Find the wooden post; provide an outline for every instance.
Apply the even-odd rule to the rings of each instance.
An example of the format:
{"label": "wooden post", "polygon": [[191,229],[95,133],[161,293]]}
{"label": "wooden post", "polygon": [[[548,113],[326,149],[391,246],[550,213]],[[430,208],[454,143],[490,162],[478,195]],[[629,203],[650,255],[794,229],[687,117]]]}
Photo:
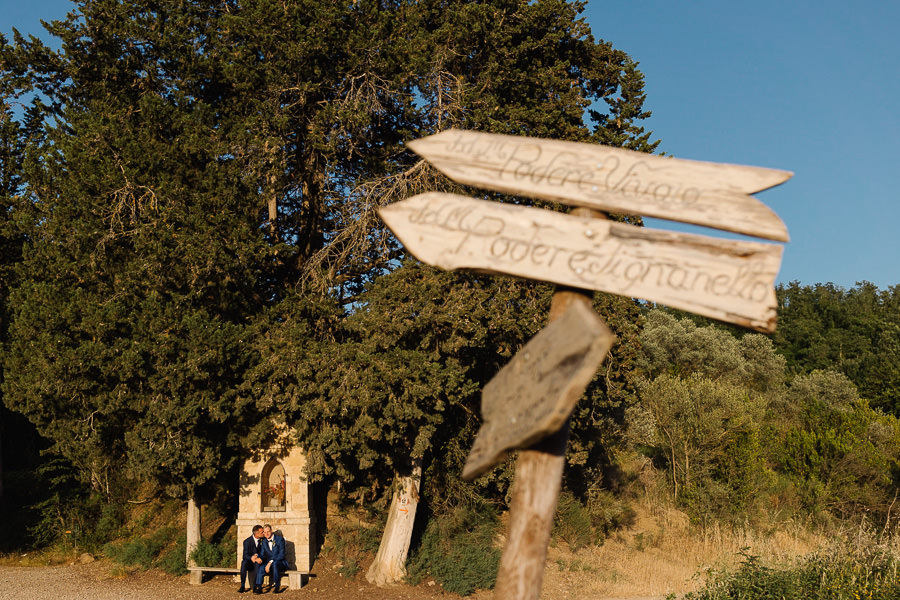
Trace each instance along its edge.
{"label": "wooden post", "polygon": [[[193,495],[188,499],[187,510],[186,537],[186,563],[188,567],[193,566],[197,566],[191,558],[191,554],[199,543],[200,539],[201,524],[200,509]],[[202,571],[190,571],[190,584],[200,584],[202,581]]]}
{"label": "wooden post", "polygon": [[[548,546],[561,484],[569,433],[569,421],[559,431],[525,450],[520,451],[517,461],[511,499],[509,533],[502,557],[493,596],[498,600],[537,600],[540,596]],[[553,296],[549,317],[550,322],[560,317],[571,304],[578,302],[592,308],[592,294],[573,289],[559,289]],[[571,211],[575,216],[605,219],[605,213],[585,208],[576,208]]]}

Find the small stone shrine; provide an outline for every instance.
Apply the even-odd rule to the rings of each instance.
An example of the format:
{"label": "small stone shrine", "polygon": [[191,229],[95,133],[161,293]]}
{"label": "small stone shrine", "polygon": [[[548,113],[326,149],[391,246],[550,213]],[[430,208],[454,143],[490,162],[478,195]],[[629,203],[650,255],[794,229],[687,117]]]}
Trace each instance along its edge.
{"label": "small stone shrine", "polygon": [[238,568],[240,564],[243,540],[252,534],[252,527],[257,524],[271,524],[274,530],[281,533],[285,539],[286,557],[290,569],[306,573],[311,569],[314,553],[315,523],[310,486],[305,472],[306,456],[300,448],[275,445],[246,461],[240,476],[239,509],[236,522],[237,534]]}

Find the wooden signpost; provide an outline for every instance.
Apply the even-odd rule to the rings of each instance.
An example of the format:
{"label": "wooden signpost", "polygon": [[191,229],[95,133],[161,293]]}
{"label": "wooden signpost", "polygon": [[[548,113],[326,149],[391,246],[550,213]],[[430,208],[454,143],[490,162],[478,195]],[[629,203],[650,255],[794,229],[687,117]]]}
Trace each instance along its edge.
{"label": "wooden signpost", "polygon": [[410,142],[408,146],[450,178],[465,184],[527,197],[547,199],[614,213],[648,216],[688,223],[784,242],[788,241],[788,233],[781,219],[765,205],[748,195],[781,184],[792,176],[790,172],[764,168],[676,159],[599,145],[448,129],[438,134]]}
{"label": "wooden signpost", "polygon": [[474,479],[502,460],[508,450],[527,447],[557,431],[564,425],[612,344],[615,337],[600,317],[588,306],[576,304],[532,338],[484,388],[482,394],[482,415],[484,423],[477,437],[462,473],[463,479]]}
{"label": "wooden signpost", "polygon": [[490,468],[511,449],[520,449],[510,509],[509,534],[497,578],[494,597],[506,600],[538,599],[567,445],[570,414],[615,338],[591,307],[591,295],[580,290],[599,290],[661,303],[761,331],[774,332],[776,313],[774,282],[783,255],[780,244],[729,240],[636,227],[606,220],[604,211],[669,219],[779,241],[788,241],[787,228],[772,210],[748,195],[785,182],[792,174],[778,170],[666,158],[590,144],[452,130],[409,143],[410,147],[455,181],[502,192],[577,205],[570,215],[442,193],[425,193],[380,209],[379,214],[410,252],[424,262],[446,269],[466,269],[550,281],[566,287],[554,294],[549,325],[528,342],[482,391],[483,424],[462,474],[472,479]]}

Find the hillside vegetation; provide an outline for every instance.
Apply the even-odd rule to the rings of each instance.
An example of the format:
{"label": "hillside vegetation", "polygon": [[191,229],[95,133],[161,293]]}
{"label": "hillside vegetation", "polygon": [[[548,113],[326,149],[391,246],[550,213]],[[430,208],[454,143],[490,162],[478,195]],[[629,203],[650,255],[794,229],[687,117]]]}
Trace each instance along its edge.
{"label": "hillside vegetation", "polygon": [[[514,458],[469,484],[458,477],[480,424],[480,390],[546,322],[553,287],[542,283],[481,274],[441,272],[413,260],[377,217],[377,208],[423,191],[477,192],[457,186],[407,150],[408,141],[453,128],[604,144],[651,153],[660,145],[646,129],[644,77],[634,59],[614,46],[615,23],[593,33],[581,16],[583,2],[562,0],[208,1],[76,0],[67,18],[46,25],[54,46],[15,31],[0,35],[0,364],[2,467],[0,552],[61,547],[140,558],[141,565],[181,569],[171,532],[141,525],[133,506],[199,503],[226,521],[235,514],[237,471],[250,452],[271,443],[273,427],[284,426],[307,454],[310,481],[377,532],[394,481],[423,465],[422,516],[410,561],[411,577],[433,576],[460,593],[491,585],[495,541],[502,538]],[[556,536],[574,550],[602,547],[649,516],[680,514],[688,531],[702,536],[718,527],[764,535],[790,528],[828,536],[859,530],[887,540],[896,530],[900,400],[900,289],[791,284],[778,288],[779,330],[769,338],[621,297],[596,294],[594,305],[618,339],[574,411]],[[450,557],[458,548],[480,548],[478,579],[459,573]],[[204,560],[229,561],[227,531],[207,532]],[[490,194],[492,200],[560,210],[560,205]],[[345,566],[364,560],[366,543],[349,552]],[[639,226],[639,216],[610,216]]]}
{"label": "hillside vegetation", "polygon": [[[692,590],[713,599],[694,575],[706,568],[713,586],[741,585],[741,578],[775,577],[770,568],[874,569],[871,581],[883,580],[894,554],[871,554],[892,547],[896,535],[900,424],[897,417],[865,399],[841,363],[808,371],[776,345],[782,336],[767,337],[656,309],[637,309],[634,334],[618,352],[631,357],[618,404],[608,401],[609,373],[602,370],[576,414],[565,489],[558,510],[546,585],[629,594]],[[464,594],[491,585],[499,554],[490,540],[501,540],[512,459],[470,485],[458,479],[465,448],[459,447],[453,454],[431,462],[423,481],[424,519],[409,564],[412,583],[432,577],[449,590]],[[79,483],[75,468],[58,459],[39,462],[35,471],[7,471],[8,482],[25,476],[49,483],[52,494],[21,499],[20,514],[35,525],[29,528],[35,544],[57,550],[64,546],[102,552],[128,565],[183,570],[183,536],[180,528],[131,519],[124,499],[109,501]],[[367,498],[332,487],[332,518],[328,520],[322,556],[333,558],[345,576],[354,576],[370,560],[380,534],[384,497]],[[227,527],[233,496],[209,506],[218,529],[205,532],[204,562],[234,563],[234,532]],[[875,293],[871,322],[880,329],[891,319],[889,294],[864,286],[847,291],[821,286],[851,298],[867,291]],[[812,303],[802,314],[811,321],[825,308],[832,319],[851,318],[864,324],[858,305],[837,299],[834,306]],[[779,297],[799,290],[807,296],[815,288],[780,288]],[[796,329],[788,312],[781,323],[787,333]],[[819,324],[822,338],[841,336]],[[604,397],[606,409],[591,403],[591,398]],[[864,353],[878,354],[871,345],[862,345]]]}

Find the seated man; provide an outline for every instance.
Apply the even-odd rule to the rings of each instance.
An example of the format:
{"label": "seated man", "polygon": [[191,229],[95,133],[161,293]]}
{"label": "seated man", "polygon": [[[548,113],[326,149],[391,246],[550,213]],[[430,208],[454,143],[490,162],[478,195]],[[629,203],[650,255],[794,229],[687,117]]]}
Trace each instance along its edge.
{"label": "seated man", "polygon": [[263,527],[260,525],[254,525],[252,529],[252,535],[244,540],[243,545],[243,551],[240,569],[240,574],[241,584],[238,593],[246,593],[245,582],[249,573],[251,585],[255,580],[256,570],[263,562],[259,555],[259,551],[260,539],[263,533]]}
{"label": "seated man", "polygon": [[280,535],[274,535],[271,525],[266,524],[263,528],[260,553],[263,563],[257,570],[256,583],[253,593],[262,593],[262,582],[265,575],[270,573],[274,593],[280,593],[284,591],[280,586],[281,577],[288,568],[285,556],[285,539]]}

